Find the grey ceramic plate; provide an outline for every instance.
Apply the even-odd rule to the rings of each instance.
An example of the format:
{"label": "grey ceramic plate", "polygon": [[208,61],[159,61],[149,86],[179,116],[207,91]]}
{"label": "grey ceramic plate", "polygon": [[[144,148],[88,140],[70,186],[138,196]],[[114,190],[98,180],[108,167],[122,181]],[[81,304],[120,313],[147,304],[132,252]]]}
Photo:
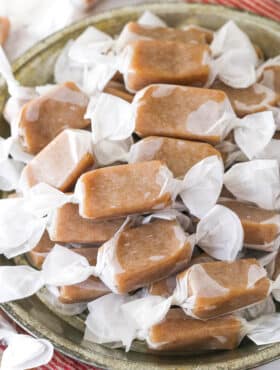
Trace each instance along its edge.
{"label": "grey ceramic plate", "polygon": [[[3,309],[20,325],[34,335],[50,339],[58,350],[83,362],[101,367],[113,369],[145,369],[149,370],[162,369],[247,369],[280,357],[280,344],[258,347],[250,342],[245,340],[237,350],[226,352],[218,352],[196,356],[194,355],[173,357],[169,355],[161,356],[133,351],[127,354],[122,350],[114,350],[99,345],[82,343],[82,330],[83,324],[82,317],[66,318],[55,314],[35,296],[21,301],[2,305]],[[178,4],[174,3],[162,4],[157,4],[120,9],[91,17],[71,26],[41,42],[26,53],[14,63],[14,71],[18,79],[25,85],[40,85],[52,81],[53,64],[58,54],[68,39],[77,37],[87,26],[93,25],[115,36],[122,28],[127,21],[135,19],[146,9],[152,10],[166,20],[169,25],[178,27],[190,23],[210,28],[216,29],[229,19],[235,20],[264,51],[267,58],[280,54],[280,26],[275,22],[253,15],[215,6]],[[0,82],[0,112],[7,97],[4,84]],[[8,126],[1,116],[0,121],[0,135],[4,136],[8,135]],[[9,263],[2,258],[0,263],[5,264]]]}

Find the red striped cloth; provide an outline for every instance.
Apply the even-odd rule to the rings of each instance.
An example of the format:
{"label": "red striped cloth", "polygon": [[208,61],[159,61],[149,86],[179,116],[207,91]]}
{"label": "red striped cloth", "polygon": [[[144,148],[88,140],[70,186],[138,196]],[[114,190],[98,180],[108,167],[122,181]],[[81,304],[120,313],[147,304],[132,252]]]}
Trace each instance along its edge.
{"label": "red striped cloth", "polygon": [[[236,8],[253,12],[266,17],[279,21],[280,19],[280,2],[275,1],[271,0],[190,0],[185,2],[196,3],[217,4]],[[56,351],[52,360],[48,365],[37,368],[37,370],[98,370],[97,368],[88,365],[82,364],[63,355],[57,352]],[[4,349],[4,346],[0,346],[0,351]]]}
{"label": "red striped cloth", "polygon": [[279,21],[280,19],[280,2],[273,0],[190,0],[185,2],[194,3],[217,4],[225,6],[232,7],[253,12],[266,17]]}

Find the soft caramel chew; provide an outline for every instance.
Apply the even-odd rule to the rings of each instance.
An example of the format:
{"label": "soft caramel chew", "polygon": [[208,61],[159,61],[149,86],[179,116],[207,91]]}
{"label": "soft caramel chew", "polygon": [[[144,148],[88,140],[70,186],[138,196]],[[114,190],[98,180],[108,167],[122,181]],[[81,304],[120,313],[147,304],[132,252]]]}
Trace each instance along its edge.
{"label": "soft caramel chew", "polygon": [[80,130],[64,130],[38,154],[27,164],[22,173],[21,181],[24,188],[29,188],[41,182],[46,183],[62,191],[67,191],[71,189],[80,175],[87,169],[93,165],[95,161],[92,153],[91,144],[91,136],[88,132]]}
{"label": "soft caramel chew", "polygon": [[159,296],[166,297],[166,298],[171,296],[175,288],[176,284],[176,277],[177,276],[173,275],[167,278],[151,283],[148,288],[148,293],[151,295],[155,295]]}
{"label": "soft caramel chew", "polygon": [[212,110],[214,105],[223,107],[227,100],[227,96],[223,91],[190,87],[185,87],[173,85],[159,85],[148,86],[140,96],[136,103],[135,131],[140,137],[154,136],[165,136],[182,139],[197,140],[204,141],[215,144],[222,140],[220,136],[207,135],[202,133],[196,134],[195,132],[196,125],[201,122],[201,115],[199,111],[203,110],[205,119],[209,120],[207,112]]}
{"label": "soft caramel chew", "polygon": [[136,22],[129,22],[123,29],[121,33],[117,42],[118,49],[121,50],[129,43],[139,39],[151,39],[169,41],[173,41],[185,43],[206,44],[210,39],[211,35],[211,31],[195,27],[189,27],[185,29],[177,29],[169,27],[153,27],[146,25],[140,24]]}
{"label": "soft caramel chew", "polygon": [[126,48],[128,61],[127,62],[127,70],[124,70],[124,77],[126,86],[129,91],[137,91],[153,83],[163,83],[185,85],[197,85],[201,86],[206,83],[210,70],[207,64],[207,57],[209,53],[209,46],[200,44],[187,44],[180,42],[153,40],[139,40],[129,44]]}
{"label": "soft caramel chew", "polygon": [[278,251],[278,252],[275,259],[274,264],[274,269],[272,279],[274,280],[278,279],[277,278],[280,274],[280,251]]}
{"label": "soft caramel chew", "polygon": [[192,247],[188,241],[183,230],[177,221],[157,220],[150,223],[126,230],[122,231],[113,246],[104,244],[98,252],[109,256],[114,255],[107,264],[108,266],[108,271],[103,271],[105,279],[108,272],[113,276],[111,280],[114,280],[115,291],[122,294],[127,293],[148,285],[153,282],[168,277],[176,272],[185,268],[191,257],[192,251]]}
{"label": "soft caramel chew", "polygon": [[103,168],[91,171],[86,173],[81,176],[78,182],[77,192],[80,200],[80,207],[79,211],[83,218],[102,219],[125,216],[130,214],[141,213],[164,208],[171,204],[171,195],[169,191],[164,191],[163,188],[166,178],[165,173],[168,168],[159,161],[149,161]]}
{"label": "soft caramel chew", "polygon": [[151,160],[159,160],[164,162],[171,171],[175,177],[182,177],[189,171],[191,167],[206,157],[216,155],[221,157],[220,152],[218,151],[212,146],[210,144],[164,137],[148,137],[140,141],[134,145],[131,151],[131,162],[137,162]]}
{"label": "soft caramel chew", "polygon": [[50,142],[63,130],[67,128],[81,129],[89,126],[90,121],[83,118],[86,111],[88,103],[88,98],[73,82],[67,82],[54,88],[50,91],[42,96],[34,99],[25,104],[22,110],[19,125],[19,131],[21,143],[26,151],[32,154],[36,154]]}
{"label": "soft caramel chew", "polygon": [[[63,286],[59,288],[60,295],[59,296],[59,300],[63,303],[67,303],[65,304],[84,302],[90,301],[109,293],[110,291],[102,282],[99,278],[92,276],[83,282],[73,285]],[[96,265],[97,253],[98,249],[93,247],[91,248],[81,248],[71,249],[76,253],[82,255],[88,259],[90,265]]]}
{"label": "soft caramel chew", "polygon": [[195,351],[220,350],[230,350],[238,347],[241,339],[242,325],[238,317],[232,316],[226,316],[205,321],[197,320],[189,317],[180,309],[171,309],[163,321],[151,327],[148,336],[148,344],[150,348],[158,350],[171,351],[182,351],[186,352]]}
{"label": "soft caramel chew", "polygon": [[10,22],[8,18],[4,17],[0,17],[0,45],[3,45],[8,37],[10,29]]}
{"label": "soft caramel chew", "polygon": [[183,279],[184,284],[187,296],[194,298],[194,305],[192,309],[192,314],[201,319],[207,319],[229,313],[239,309],[261,301],[266,298],[269,293],[270,285],[270,280],[266,277],[266,272],[255,259],[243,259],[232,262],[227,262],[221,261],[196,264],[191,267],[177,276],[177,279]]}
{"label": "soft caramel chew", "polygon": [[250,247],[250,245],[258,249],[262,249],[262,247],[272,242],[279,236],[280,224],[280,215],[275,211],[265,210],[249,204],[233,200],[227,200],[223,199],[219,203],[229,208],[237,214],[242,224],[244,231],[244,243]]}
{"label": "soft caramel chew", "polygon": [[56,210],[51,223],[50,234],[51,239],[57,242],[70,243],[102,243],[113,237],[113,236],[121,226],[125,219],[106,220],[98,222],[83,218],[79,214],[78,205],[70,203],[68,203]]}
{"label": "soft caramel chew", "polygon": [[131,103],[133,99],[133,94],[129,93],[125,88],[125,87],[122,83],[115,81],[111,80],[106,86],[104,89],[104,92],[121,98]]}
{"label": "soft caramel chew", "polygon": [[51,250],[54,247],[55,243],[50,240],[49,235],[47,231],[45,231],[37,246],[27,253],[26,252],[26,256],[28,260],[32,266],[38,269],[41,269],[43,263],[47,255]]}
{"label": "soft caramel chew", "polygon": [[272,89],[261,84],[257,83],[247,88],[243,89],[236,89],[226,85],[218,80],[211,86],[215,89],[224,91],[227,95],[233,107],[236,114],[240,117],[244,117],[245,115],[267,110],[270,105],[274,106],[277,102],[278,96]]}

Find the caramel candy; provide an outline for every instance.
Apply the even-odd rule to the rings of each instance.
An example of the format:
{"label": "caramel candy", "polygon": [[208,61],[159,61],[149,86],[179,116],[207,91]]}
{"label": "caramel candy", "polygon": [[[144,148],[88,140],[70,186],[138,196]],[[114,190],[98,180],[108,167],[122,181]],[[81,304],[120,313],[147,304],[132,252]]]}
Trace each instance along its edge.
{"label": "caramel candy", "polygon": [[47,255],[51,250],[54,247],[55,243],[50,240],[49,235],[47,231],[45,231],[39,242],[36,246],[36,247],[27,253],[26,252],[26,256],[28,260],[32,266],[38,269],[41,269],[43,263]]}
{"label": "caramel candy", "polygon": [[60,132],[67,128],[81,129],[89,126],[90,121],[83,118],[86,111],[88,103],[88,98],[73,82],[67,82],[54,88],[46,94],[40,97],[34,99],[25,104],[22,109],[19,125],[19,133],[21,143],[27,153],[36,154],[55,138]]}
{"label": "caramel candy", "polygon": [[152,85],[144,90],[137,102],[135,124],[135,131],[139,136],[144,137],[155,135],[158,136],[167,136],[175,138],[206,141],[213,144],[217,144],[221,140],[220,136],[194,134],[192,128],[199,120],[199,113],[196,118],[196,113],[201,107],[206,108],[209,103],[208,109],[211,111],[213,103],[224,105],[227,100],[226,94],[222,91],[189,87],[162,85]]}
{"label": "caramel candy", "polygon": [[280,253],[279,250],[274,261],[274,269],[272,279],[275,280],[277,279],[280,274]]}
{"label": "caramel candy", "polygon": [[156,27],[142,24],[135,22],[128,22],[122,31],[117,42],[118,50],[124,48],[127,44],[136,40],[143,39],[150,39],[166,41],[172,41],[185,43],[206,44],[210,39],[211,32],[203,29],[192,27],[185,29],[177,29],[169,27]]}
{"label": "caramel candy", "polygon": [[170,277],[152,283],[148,288],[148,294],[153,295],[155,295],[165,297],[167,298],[171,296],[176,286],[176,276],[168,276]]}
{"label": "caramel candy", "polygon": [[80,130],[66,130],[61,133],[38,154],[29,162],[22,172],[21,185],[24,188],[29,188],[41,182],[46,183],[62,191],[66,191],[71,189],[80,175],[87,169],[93,165],[95,161],[92,153],[91,142],[91,135],[89,132]]}
{"label": "caramel candy", "polygon": [[8,18],[4,17],[0,17],[0,45],[3,45],[8,37],[10,29],[10,22]]}
{"label": "caramel candy", "polygon": [[164,162],[171,171],[175,177],[183,177],[190,169],[190,168],[203,159],[209,156],[216,155],[221,158],[221,154],[212,146],[206,143],[202,143],[163,137],[153,137],[148,137],[140,141],[133,146],[131,152],[131,157],[130,162],[137,162],[151,160],[160,160]]}
{"label": "caramel candy", "polygon": [[207,319],[232,312],[263,300],[267,297],[270,291],[270,282],[263,267],[259,264],[257,260],[253,259],[243,259],[232,262],[227,262],[221,261],[196,264],[191,267],[177,276],[177,287],[180,280],[180,289],[185,289],[184,294],[187,294],[187,299],[193,297],[193,304],[191,310],[192,315],[200,319]]}
{"label": "caramel candy", "polygon": [[51,239],[57,242],[68,243],[102,243],[112,238],[113,236],[121,226],[125,219],[108,220],[97,222],[84,218],[79,215],[78,205],[72,203],[68,203],[56,210],[53,216],[49,230],[50,236]]}
{"label": "caramel candy", "polygon": [[161,83],[185,85],[189,84],[202,86],[207,82],[210,69],[206,62],[211,49],[207,45],[195,44],[187,44],[180,42],[153,40],[139,40],[131,43],[126,47],[126,60],[124,64],[125,68],[123,72],[126,88],[130,91],[137,91],[153,83]]}
{"label": "caramel candy", "polygon": [[212,87],[216,89],[224,91],[228,97],[238,117],[244,117],[245,115],[259,112],[267,110],[269,106],[274,106],[277,102],[278,97],[276,93],[271,89],[263,85],[256,83],[248,88],[242,89],[236,89],[226,85],[223,82],[216,80]]}
{"label": "caramel candy", "polygon": [[193,257],[190,262],[189,266],[193,266],[193,265],[202,263],[211,262],[215,261],[214,258],[213,258],[207,254],[203,252],[198,255]]}
{"label": "caramel candy", "polygon": [[278,94],[278,102],[280,102],[280,65],[269,65],[264,68],[264,69],[260,78],[259,83],[275,91],[276,94]]}
{"label": "caramel candy", "polygon": [[174,273],[183,269],[187,266],[192,254],[192,246],[188,240],[183,230],[177,221],[156,220],[151,223],[128,229],[121,232],[115,240],[107,242],[99,249],[98,260],[104,260],[101,278],[114,292],[122,294],[127,293],[169,276]]}
{"label": "caramel candy", "polygon": [[104,89],[104,92],[121,98],[131,103],[133,99],[133,95],[126,90],[125,87],[122,83],[115,81],[111,80]]}
{"label": "caramel candy", "polygon": [[242,324],[240,319],[232,315],[211,319],[206,321],[197,320],[189,317],[180,309],[171,309],[164,320],[150,328],[147,339],[148,344],[151,349],[169,351],[183,351],[185,352],[196,351],[200,352],[210,350],[229,350],[237,348],[242,338]]}
{"label": "caramel candy", "polygon": [[96,219],[102,219],[125,216],[131,214],[142,213],[158,209],[162,209],[172,204],[172,196],[169,190],[165,188],[167,167],[163,165],[160,161],[150,161],[148,162],[142,162],[131,164],[102,168],[88,172],[82,175],[79,180],[75,191],[79,199],[80,206],[79,211],[82,217]]}
{"label": "caramel candy", "polygon": [[276,211],[272,211],[259,208],[253,205],[233,200],[228,200],[223,199],[219,203],[227,207],[237,214],[242,224],[244,231],[244,245],[249,248],[264,250],[269,251],[270,244],[273,248],[273,243],[279,235],[280,229],[280,215]]}
{"label": "caramel candy", "polygon": [[[73,303],[86,302],[93,300],[106,294],[110,293],[110,291],[103,283],[99,278],[92,276],[86,280],[80,283],[73,285],[64,286],[59,288],[59,301],[63,303],[69,304]],[[91,265],[96,265],[98,249],[93,247],[91,248],[78,248],[72,249],[74,252],[86,257]]]}

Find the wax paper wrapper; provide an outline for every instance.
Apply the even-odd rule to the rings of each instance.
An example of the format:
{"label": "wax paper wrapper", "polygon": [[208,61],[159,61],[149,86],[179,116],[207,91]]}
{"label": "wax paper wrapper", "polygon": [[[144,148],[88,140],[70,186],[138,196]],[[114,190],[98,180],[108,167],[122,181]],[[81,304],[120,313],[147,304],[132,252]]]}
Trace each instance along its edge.
{"label": "wax paper wrapper", "polygon": [[50,306],[58,313],[62,315],[71,316],[77,315],[80,314],[85,311],[87,307],[87,303],[74,303],[66,304],[59,301],[59,292],[57,287],[53,286],[46,286],[46,287],[40,290],[37,294],[39,298],[40,299],[45,303]]}
{"label": "wax paper wrapper", "polygon": [[[233,130],[236,144],[249,159],[253,158],[266,147],[272,138],[276,128],[272,112],[267,111],[248,115],[241,119],[237,118],[228,99],[225,99],[222,103],[218,103],[210,101],[203,104],[195,111],[190,114],[188,120],[188,130],[193,134],[205,136],[218,136],[222,140]],[[102,148],[102,143],[109,141],[113,142],[122,141],[131,137],[136,125],[138,107],[140,108],[143,103],[141,99],[147,88],[145,88],[136,94],[131,104],[117,97],[105,93],[92,97],[85,117],[91,119],[92,125],[93,140]],[[155,85],[160,89],[172,89],[177,86]],[[128,160],[129,156],[116,158],[120,160]],[[114,116],[115,127],[110,124]],[[104,162],[102,156],[99,156],[100,163]],[[209,119],[209,112],[212,114]],[[112,156],[112,163],[114,159]]]}
{"label": "wax paper wrapper", "polygon": [[211,48],[212,56],[216,59],[212,63],[213,69],[209,83],[211,83],[217,77],[226,84],[235,88],[245,88],[250,86],[256,82],[257,75],[256,74],[256,67],[258,64],[258,58],[254,47],[249,38],[233,21],[229,21],[216,32],[214,34],[214,38],[210,47]]}
{"label": "wax paper wrapper", "polygon": [[0,200],[0,253],[3,253],[8,259],[31,250],[37,245],[43,234],[48,224],[48,219],[54,210],[64,204],[73,200],[72,196],[63,193],[45,184],[39,184],[27,191],[24,197],[19,197]]}
{"label": "wax paper wrapper", "polygon": [[224,175],[224,184],[227,188],[237,199],[252,202],[265,209],[278,209],[279,207],[280,182],[279,171],[279,166],[277,160],[261,160],[253,160],[249,162],[239,163],[231,167]]}
{"label": "wax paper wrapper", "polygon": [[5,370],[12,369],[25,370],[23,369],[35,368],[47,364],[51,359],[53,355],[53,347],[51,343],[44,339],[36,339],[28,335],[18,334],[12,326],[1,316],[0,319],[0,340],[8,345],[2,356],[1,365],[1,369]]}
{"label": "wax paper wrapper", "polygon": [[276,306],[271,295],[264,300],[261,302],[248,307],[237,313],[248,321],[250,321],[256,319],[264,315],[272,314],[276,313]]}

